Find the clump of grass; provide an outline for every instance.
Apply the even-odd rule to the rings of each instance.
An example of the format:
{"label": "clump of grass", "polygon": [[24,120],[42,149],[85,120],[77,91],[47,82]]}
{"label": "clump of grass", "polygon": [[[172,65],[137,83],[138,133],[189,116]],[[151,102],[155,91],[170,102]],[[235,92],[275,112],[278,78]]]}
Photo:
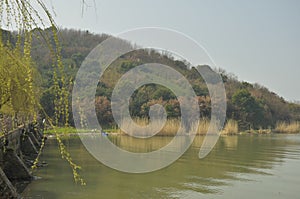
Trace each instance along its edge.
{"label": "clump of grass", "polygon": [[210,123],[210,120],[206,118],[204,118],[200,120],[199,123],[197,130],[197,135],[205,135],[208,131]]}
{"label": "clump of grass", "polygon": [[178,119],[168,119],[166,122],[165,126],[163,128],[158,134],[159,135],[164,136],[162,135],[169,136],[175,136],[180,127],[180,120]]}
{"label": "clump of grass", "polygon": [[222,135],[233,135],[238,134],[238,122],[234,120],[230,119],[231,120],[228,120],[223,129],[221,132]]}
{"label": "clump of grass", "polygon": [[292,122],[288,123],[289,122],[280,121],[282,122],[277,122],[276,126],[274,131],[277,133],[299,133],[300,131],[300,123],[297,121]]}

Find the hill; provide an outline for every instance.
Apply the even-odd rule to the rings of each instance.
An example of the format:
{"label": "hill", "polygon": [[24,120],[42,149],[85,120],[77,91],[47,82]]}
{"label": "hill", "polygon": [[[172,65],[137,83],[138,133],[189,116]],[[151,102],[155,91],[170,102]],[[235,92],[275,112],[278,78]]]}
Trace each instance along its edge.
{"label": "hill", "polygon": [[[251,84],[247,82],[240,81],[233,75],[221,69],[213,69],[221,74],[225,85],[227,97],[227,119],[233,119],[238,121],[240,129],[263,128],[274,127],[278,121],[286,121],[288,122],[300,120],[300,105],[289,102],[275,93],[258,84]],[[100,122],[103,126],[110,126],[114,124],[110,106],[111,93],[118,79],[127,71],[139,65],[146,63],[159,63],[167,65],[175,69],[188,79],[198,97],[201,117],[206,118],[210,118],[210,100],[208,90],[203,79],[197,71],[195,67],[211,67],[207,66],[196,66],[190,68],[186,62],[181,60],[177,60],[169,55],[153,50],[137,50],[120,57],[114,61],[99,82],[95,99],[97,116]],[[91,50],[110,36],[105,34],[99,35],[84,31],[63,29],[59,31],[59,38],[61,46],[61,53],[65,76],[67,79],[67,87],[70,93],[72,89],[72,83],[77,71],[85,58]],[[152,104],[159,103],[165,107],[169,118],[176,118],[180,116],[179,103],[174,94],[168,89],[162,86],[151,84],[142,87],[135,91],[130,102],[130,112],[133,117],[148,117],[149,108]],[[51,54],[45,42],[35,37],[32,43],[32,57],[42,78],[41,87],[43,91],[41,95],[41,103],[47,114],[52,117],[54,116],[54,100],[55,96],[53,86],[53,64],[51,60]],[[51,30],[42,30],[47,34],[51,36]],[[71,111],[70,109],[70,120],[72,125]],[[7,31],[5,38],[9,38]]]}

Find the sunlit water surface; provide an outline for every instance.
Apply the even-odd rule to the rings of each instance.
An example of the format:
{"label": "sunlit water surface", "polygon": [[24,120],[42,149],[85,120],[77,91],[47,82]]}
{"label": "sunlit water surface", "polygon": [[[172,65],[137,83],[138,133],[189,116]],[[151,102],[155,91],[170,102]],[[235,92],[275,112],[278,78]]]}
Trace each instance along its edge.
{"label": "sunlit water surface", "polygon": [[[82,167],[81,174],[87,184],[86,186],[76,185],[73,181],[73,176],[70,167],[66,161],[61,159],[56,140],[48,138],[41,160],[47,162],[48,166],[39,169],[33,174],[41,178],[32,182],[25,190],[23,194],[23,198],[72,199],[85,198],[94,199],[98,198],[119,199],[137,199],[150,198],[157,199],[180,198],[196,198],[249,199],[257,198],[266,199],[299,199],[300,171],[300,135],[249,135],[245,136],[239,136],[221,137],[214,149],[205,159],[198,159],[198,153],[204,137],[196,137],[192,146],[178,161],[166,168],[155,172],[144,174],[129,174],[116,171],[105,166],[92,157],[86,150],[77,136],[64,139],[67,149],[71,153],[73,160]],[[128,136],[114,136],[109,138],[117,145],[127,150],[137,152],[153,151],[169,143],[171,138],[167,137],[155,137],[147,140],[143,139],[134,139]]]}

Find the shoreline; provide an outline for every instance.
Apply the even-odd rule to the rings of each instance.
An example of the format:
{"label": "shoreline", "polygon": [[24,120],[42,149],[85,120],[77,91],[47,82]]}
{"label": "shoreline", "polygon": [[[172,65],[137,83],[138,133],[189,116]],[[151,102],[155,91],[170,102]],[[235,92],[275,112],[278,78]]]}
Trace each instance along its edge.
{"label": "shoreline", "polygon": [[[229,119],[224,125],[220,133],[222,135],[228,135],[251,134],[295,134],[300,133],[300,122],[296,121],[287,123],[288,122],[277,122],[274,127],[266,127],[264,128],[260,127],[244,129],[246,128],[240,129],[237,121]],[[44,130],[44,135],[53,135],[57,134],[62,135],[68,134],[89,133],[103,133],[104,135],[113,134],[125,134],[122,130],[113,126],[107,126],[104,130],[92,129],[79,129],[70,126],[66,127],[54,127]],[[177,119],[171,119],[167,120],[165,124],[163,124],[159,121],[152,121],[153,125],[159,126],[164,125],[162,129],[155,136],[176,136],[177,132],[181,127],[181,122]],[[211,125],[209,120],[205,118],[196,123],[193,123],[190,129],[190,132],[197,135],[206,135]],[[134,121],[137,124],[141,126],[146,126],[149,124],[149,120],[146,118],[135,118]],[[128,121],[123,121],[122,125],[126,127],[129,132],[137,132],[137,129],[133,126],[129,125]],[[141,132],[144,136],[152,135],[151,129],[145,129],[145,131]]]}
{"label": "shoreline", "polygon": [[[67,131],[57,130],[56,134],[54,131],[54,130],[49,131],[49,130],[45,133],[43,134],[49,138],[55,138],[56,135],[63,136],[76,136],[94,134],[100,134],[100,131],[95,131],[87,129],[80,129],[77,131],[76,129],[72,129],[72,131]],[[281,132],[271,131],[268,129],[264,130],[251,130],[243,131],[238,133],[224,134],[221,133],[220,136],[234,136],[253,135],[293,135],[300,134],[300,131],[296,133],[291,133]],[[109,136],[131,136],[129,135],[124,133],[108,131],[104,130],[105,134]],[[155,135],[152,137],[174,137],[175,134],[172,133],[172,135],[164,135],[158,134],[160,135]],[[197,134],[194,136],[206,136],[206,134],[201,134]],[[66,128],[61,128],[64,129]]]}

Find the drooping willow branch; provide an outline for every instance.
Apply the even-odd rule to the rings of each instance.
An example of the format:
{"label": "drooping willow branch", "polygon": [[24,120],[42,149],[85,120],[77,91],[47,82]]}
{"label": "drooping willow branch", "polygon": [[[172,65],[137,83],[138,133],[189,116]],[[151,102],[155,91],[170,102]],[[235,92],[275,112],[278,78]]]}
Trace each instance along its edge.
{"label": "drooping willow branch", "polygon": [[[69,92],[66,88],[66,77],[64,73],[64,68],[61,57],[61,46],[58,38],[57,27],[51,13],[42,0],[26,1],[28,0],[1,0],[0,3],[0,93],[0,114],[15,117],[19,114],[26,118],[28,122],[37,120],[38,112],[43,109],[39,101],[39,88],[35,81],[34,74],[37,70],[33,66],[33,62],[31,58],[31,48],[33,38],[38,38],[43,40],[50,51],[52,59],[53,79],[53,87],[55,95],[54,102],[55,108],[55,118],[53,123],[50,117],[43,111],[44,114],[53,127],[60,125],[68,126],[69,110]],[[79,176],[77,171],[80,167],[74,163],[70,155],[66,150],[58,134],[56,136],[62,156],[62,157],[68,161],[72,169],[75,181],[85,184],[82,178]],[[46,34],[42,31],[49,25],[51,28],[51,35]],[[4,33],[4,29],[14,31],[13,38],[9,37],[9,32]],[[1,125],[0,131],[7,132],[7,125]],[[35,162],[36,165],[41,152],[41,150]],[[32,30],[38,30],[37,32]]]}

